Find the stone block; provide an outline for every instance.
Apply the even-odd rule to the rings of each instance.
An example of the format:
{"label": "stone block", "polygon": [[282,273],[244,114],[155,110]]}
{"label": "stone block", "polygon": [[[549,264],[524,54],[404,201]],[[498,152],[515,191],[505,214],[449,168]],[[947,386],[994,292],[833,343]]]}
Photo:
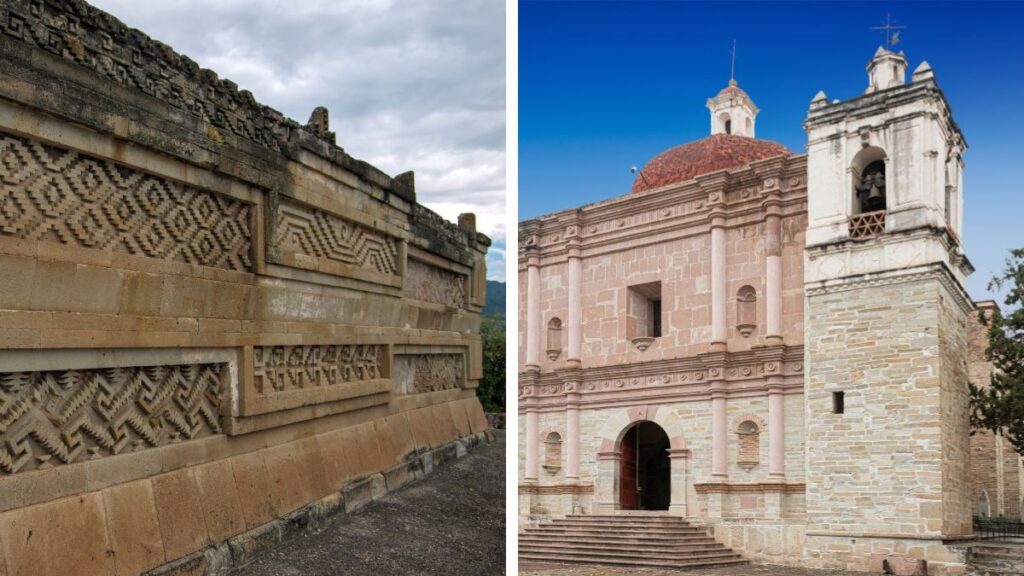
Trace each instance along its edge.
{"label": "stone block", "polygon": [[183,557],[210,544],[210,540],[201,501],[201,494],[191,469],[184,469],[157,476],[151,479],[155,506],[166,557],[170,560]]}
{"label": "stone block", "polygon": [[892,554],[885,552],[875,552],[869,557],[868,566],[868,571],[883,574],[892,574],[896,576],[927,576],[927,561],[909,556],[896,554]]}
{"label": "stone block", "polygon": [[166,558],[155,507],[152,485],[148,479],[112,487],[102,492],[116,571],[118,575],[140,573],[165,563]]}
{"label": "stone block", "polygon": [[81,496],[66,498],[50,503],[13,510],[0,515],[0,540],[3,546],[9,576],[66,576],[70,567],[74,567],[77,574],[93,576],[115,576],[115,566],[105,520],[102,497],[94,493]]}
{"label": "stone block", "polygon": [[320,447],[320,451],[323,457],[323,466],[326,480],[333,491],[337,491],[341,489],[348,479],[354,476],[354,465],[350,452],[345,445],[343,432],[337,430],[317,435],[316,439]]}
{"label": "stone block", "polygon": [[278,494],[279,499],[278,516],[283,515],[293,511],[313,500],[312,494],[305,476],[297,466],[295,452],[297,448],[296,443],[292,442],[268,448],[264,452],[264,458],[272,489]]}
{"label": "stone block", "polygon": [[242,532],[247,528],[238,494],[231,462],[226,459],[214,462],[194,468],[194,474],[199,490],[208,532],[213,542],[220,542]]}
{"label": "stone block", "polygon": [[274,489],[274,484],[267,470],[262,451],[258,451],[236,456],[230,460],[240,506],[248,529],[252,530],[270,521],[276,517],[279,506],[277,493]]}
{"label": "stone block", "polygon": [[271,522],[252,530],[248,531],[229,540],[228,544],[230,548],[233,561],[236,565],[245,564],[262,551],[267,549],[281,542],[284,537],[280,522]]}

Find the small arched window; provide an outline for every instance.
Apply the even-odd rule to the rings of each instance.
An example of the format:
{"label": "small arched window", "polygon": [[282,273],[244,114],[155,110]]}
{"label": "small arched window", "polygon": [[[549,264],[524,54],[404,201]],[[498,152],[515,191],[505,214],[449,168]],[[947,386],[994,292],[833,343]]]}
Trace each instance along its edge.
{"label": "small arched window", "polygon": [[718,117],[720,123],[722,127],[723,132],[727,134],[732,134],[732,129],[731,116],[727,113],[721,113]]}
{"label": "small arched window", "polygon": [[756,328],[756,291],[752,286],[746,285],[739,289],[737,293],[737,329],[742,336],[749,337]]}
{"label": "small arched window", "polygon": [[562,349],[562,323],[560,319],[556,317],[549,320],[547,327],[547,354],[550,360],[554,360],[558,358]]}
{"label": "small arched window", "polygon": [[739,443],[737,464],[746,470],[749,470],[759,464],[760,458],[759,450],[760,440],[760,429],[757,423],[752,420],[744,420],[736,429]]}
{"label": "small arched window", "polygon": [[562,440],[560,436],[557,432],[550,432],[545,439],[545,458],[543,466],[545,470],[552,474],[556,473],[561,468],[562,450]]}

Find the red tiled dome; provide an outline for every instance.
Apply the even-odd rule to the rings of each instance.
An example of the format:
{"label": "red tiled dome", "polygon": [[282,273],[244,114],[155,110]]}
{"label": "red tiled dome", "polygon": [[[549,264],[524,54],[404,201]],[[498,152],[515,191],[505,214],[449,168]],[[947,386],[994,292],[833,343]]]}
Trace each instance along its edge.
{"label": "red tiled dome", "polygon": [[652,159],[635,178],[631,192],[636,193],[690,180],[699,175],[719,170],[744,166],[754,161],[780,155],[791,156],[792,152],[782,145],[774,142],[730,134],[716,134],[691,143],[678,146],[665,151]]}

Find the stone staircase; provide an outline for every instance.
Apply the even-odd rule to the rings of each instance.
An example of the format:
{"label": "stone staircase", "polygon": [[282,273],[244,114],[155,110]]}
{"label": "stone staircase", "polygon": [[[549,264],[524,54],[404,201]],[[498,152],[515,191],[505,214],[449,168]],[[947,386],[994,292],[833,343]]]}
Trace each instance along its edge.
{"label": "stone staircase", "polygon": [[684,519],[662,515],[629,514],[612,516],[573,515],[523,529],[519,535],[519,562],[596,564],[638,567],[691,568],[745,564],[745,560],[738,554],[715,541],[704,528],[690,524]]}
{"label": "stone staircase", "polygon": [[1018,542],[988,542],[970,545],[968,552],[968,576],[1024,576],[1024,539]]}

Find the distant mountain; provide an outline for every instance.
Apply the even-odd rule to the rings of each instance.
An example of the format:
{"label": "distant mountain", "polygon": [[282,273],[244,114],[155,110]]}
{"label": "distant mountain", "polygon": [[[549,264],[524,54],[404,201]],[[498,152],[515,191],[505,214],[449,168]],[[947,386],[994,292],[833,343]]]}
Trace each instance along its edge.
{"label": "distant mountain", "polygon": [[506,284],[503,282],[488,280],[486,286],[486,303],[481,315],[490,316],[499,316],[504,317],[506,309]]}

